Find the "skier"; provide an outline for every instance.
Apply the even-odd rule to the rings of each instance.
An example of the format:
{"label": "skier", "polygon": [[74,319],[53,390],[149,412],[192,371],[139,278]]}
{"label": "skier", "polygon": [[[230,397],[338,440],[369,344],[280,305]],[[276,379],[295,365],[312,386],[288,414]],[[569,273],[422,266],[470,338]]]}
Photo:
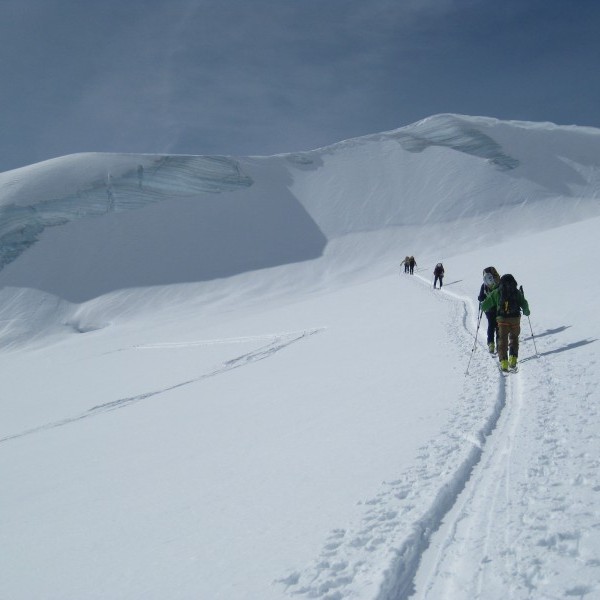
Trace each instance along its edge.
{"label": "skier", "polygon": [[[498,285],[500,280],[499,272],[492,266],[483,269],[483,282],[481,286],[478,298],[480,305]],[[485,312],[488,324],[487,331],[487,342],[489,351],[493,354],[496,350],[495,343],[498,337],[497,314],[496,306]]]}
{"label": "skier", "polygon": [[517,282],[511,274],[505,274],[500,278],[498,286],[494,289],[481,304],[481,310],[486,311],[496,306],[497,312],[498,336],[498,353],[501,371],[507,371],[516,368],[518,356],[521,310],[525,316],[530,316],[530,311],[528,303],[524,296],[522,288],[517,288]]}
{"label": "skier", "polygon": [[434,276],[434,286],[433,284],[434,289],[436,289],[436,285],[439,279],[440,289],[442,288],[442,282],[444,275],[444,268],[442,263],[437,263],[436,267],[435,267],[433,272]]}
{"label": "skier", "polygon": [[414,269],[417,264],[415,259],[414,256],[410,256],[409,259],[409,272],[410,274],[414,274]]}
{"label": "skier", "polygon": [[409,271],[409,267],[410,257],[408,256],[406,256],[404,260],[400,263],[400,266],[404,265],[404,273],[408,273]]}

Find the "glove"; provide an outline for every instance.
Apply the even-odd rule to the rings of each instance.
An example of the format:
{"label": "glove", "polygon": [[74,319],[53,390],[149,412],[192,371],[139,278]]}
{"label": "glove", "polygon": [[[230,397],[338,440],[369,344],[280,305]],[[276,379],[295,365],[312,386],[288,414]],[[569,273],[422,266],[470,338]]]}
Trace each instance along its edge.
{"label": "glove", "polygon": [[525,309],[524,308],[523,313],[525,316],[529,316],[530,314],[530,313],[529,309]]}

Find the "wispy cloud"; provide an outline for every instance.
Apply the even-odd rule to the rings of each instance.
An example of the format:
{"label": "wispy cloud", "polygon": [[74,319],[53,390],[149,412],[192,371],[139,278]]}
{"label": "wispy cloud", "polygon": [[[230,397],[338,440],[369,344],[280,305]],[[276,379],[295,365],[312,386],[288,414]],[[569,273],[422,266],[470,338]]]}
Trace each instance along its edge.
{"label": "wispy cloud", "polygon": [[600,5],[586,2],[573,9],[560,0],[507,1],[499,5],[481,0],[254,0],[139,0],[82,3],[77,0],[6,0],[0,27],[5,50],[0,65],[3,145],[0,149],[0,169],[72,152],[85,151],[263,154],[312,148],[354,136],[397,127],[437,112],[458,112],[512,118],[600,124],[600,84],[589,78],[587,94],[572,95],[574,78],[595,68],[599,58]]}

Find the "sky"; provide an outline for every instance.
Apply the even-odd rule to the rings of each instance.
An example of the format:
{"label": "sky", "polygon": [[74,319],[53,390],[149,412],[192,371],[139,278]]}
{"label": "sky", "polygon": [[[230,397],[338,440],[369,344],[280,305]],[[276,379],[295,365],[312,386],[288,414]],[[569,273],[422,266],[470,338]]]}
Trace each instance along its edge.
{"label": "sky", "polygon": [[262,155],[313,149],[353,137],[394,129],[440,112],[600,127],[600,82],[596,71],[600,60],[600,4],[592,0],[507,0],[501,3],[484,0],[173,0],[103,0],[4,0],[1,6],[0,33],[3,45],[0,67],[1,144],[0,172],[63,155],[84,152]]}

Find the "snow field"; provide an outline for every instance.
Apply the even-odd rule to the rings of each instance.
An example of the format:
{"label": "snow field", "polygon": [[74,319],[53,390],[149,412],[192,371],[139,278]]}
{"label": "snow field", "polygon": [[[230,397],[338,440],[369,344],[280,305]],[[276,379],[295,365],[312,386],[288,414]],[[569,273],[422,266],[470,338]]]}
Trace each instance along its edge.
{"label": "snow field", "polygon": [[[600,592],[598,482],[598,341],[596,259],[600,181],[598,131],[441,114],[407,128],[297,155],[238,159],[80,155],[1,176],[0,199],[4,218],[0,244],[12,260],[0,273],[0,341],[3,385],[0,394],[0,534],[8,558],[0,569],[0,598],[64,600],[103,598],[269,600],[297,597],[337,600],[595,598]],[[472,354],[482,268],[492,264],[525,285],[538,356],[523,318],[519,373],[503,378],[484,346],[484,319]],[[397,271],[406,252],[417,256],[418,272],[412,278]],[[442,259],[446,268],[444,289],[431,290],[433,265]],[[148,177],[140,186],[138,164]]]}

